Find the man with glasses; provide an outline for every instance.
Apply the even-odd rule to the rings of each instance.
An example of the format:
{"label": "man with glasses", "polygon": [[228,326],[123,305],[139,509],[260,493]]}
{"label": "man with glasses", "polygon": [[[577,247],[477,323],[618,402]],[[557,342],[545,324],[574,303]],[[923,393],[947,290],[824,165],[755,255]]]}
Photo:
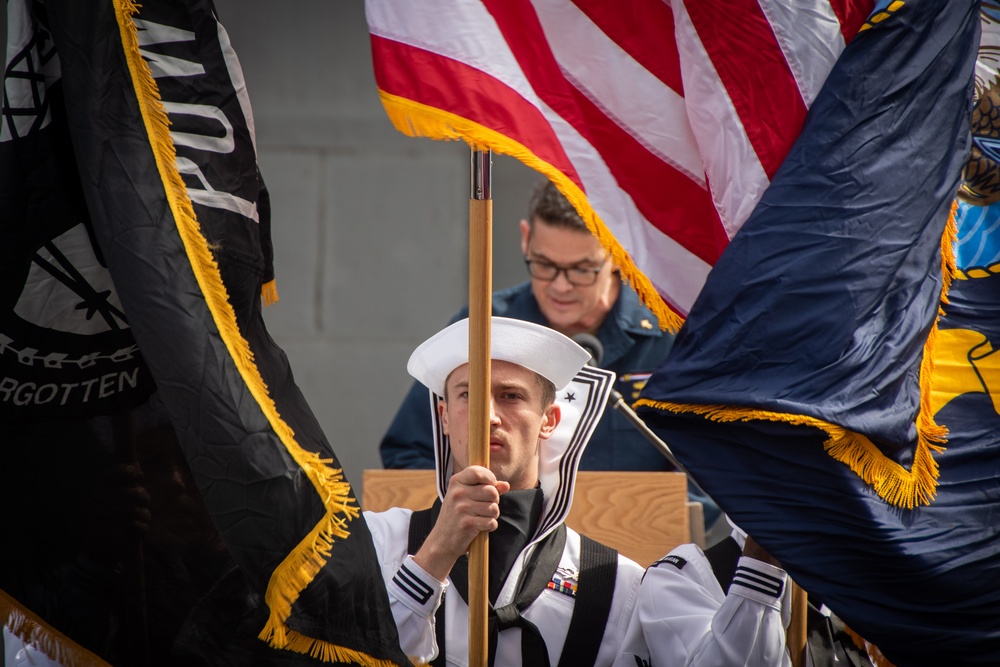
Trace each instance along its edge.
{"label": "man with glasses", "polygon": [[[673,342],[673,335],[661,331],[654,315],[642,305],[637,294],[621,280],[616,267],[569,201],[547,179],[536,186],[530,199],[529,218],[520,222],[522,246],[530,280],[493,294],[492,314],[545,325],[569,337],[583,333],[595,336],[603,347],[600,366],[617,373],[616,388],[628,402],[635,399],[652,371],[662,363]],[[622,415],[612,409],[605,412],[580,463],[580,470],[671,470],[668,460]],[[414,382],[381,443],[380,452],[385,468],[435,468],[427,389]],[[720,512],[708,497],[695,497],[704,504],[706,527],[711,527]],[[469,309],[463,308],[451,322],[467,317]]]}

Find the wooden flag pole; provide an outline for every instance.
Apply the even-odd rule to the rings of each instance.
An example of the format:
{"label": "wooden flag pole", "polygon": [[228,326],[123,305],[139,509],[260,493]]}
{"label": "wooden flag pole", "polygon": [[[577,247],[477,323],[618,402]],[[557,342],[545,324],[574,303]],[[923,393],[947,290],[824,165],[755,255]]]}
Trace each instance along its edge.
{"label": "wooden flag pole", "polygon": [[789,578],[789,583],[791,587],[791,611],[790,622],[786,638],[786,642],[791,658],[792,667],[806,667],[806,659],[807,626],[808,606],[807,593],[793,581]]}
{"label": "wooden flag pole", "polygon": [[[469,464],[489,467],[490,393],[490,349],[492,285],[492,237],[491,150],[473,150],[471,156],[472,169],[469,224],[470,233],[469,280]],[[482,532],[470,544],[468,573],[469,633],[469,667],[486,667],[488,656],[488,533]]]}

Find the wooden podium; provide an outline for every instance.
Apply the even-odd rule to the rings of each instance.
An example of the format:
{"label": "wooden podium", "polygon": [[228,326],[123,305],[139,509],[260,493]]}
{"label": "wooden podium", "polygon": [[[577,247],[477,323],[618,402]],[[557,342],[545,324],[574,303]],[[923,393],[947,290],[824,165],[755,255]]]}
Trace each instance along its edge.
{"label": "wooden podium", "polygon": [[[693,508],[689,507],[685,474],[673,472],[627,472],[583,471],[578,474],[573,504],[566,524],[575,530],[611,547],[645,567],[662,557],[679,544],[698,541],[697,529],[692,536],[690,516],[700,517],[700,503]],[[363,472],[363,488],[362,509],[372,511],[381,511],[394,507],[422,509],[430,506],[437,497],[433,470],[394,470],[370,469]]]}

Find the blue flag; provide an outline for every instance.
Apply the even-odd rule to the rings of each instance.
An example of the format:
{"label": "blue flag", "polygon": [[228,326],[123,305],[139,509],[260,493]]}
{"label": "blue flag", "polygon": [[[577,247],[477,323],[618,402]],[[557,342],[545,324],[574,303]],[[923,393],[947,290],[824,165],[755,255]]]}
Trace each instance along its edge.
{"label": "blue flag", "polygon": [[[956,399],[940,410],[962,349],[985,351],[998,332],[986,281],[952,281],[953,202],[968,152],[973,70],[980,31],[978,3],[896,2],[880,8],[843,53],[810,111],[804,129],[757,208],[715,266],[667,361],[650,380],[639,403],[641,413],[725,511],[786,566],[794,579],[898,665],[1000,663],[1000,526],[989,517],[1000,507],[1000,486],[996,482],[997,430],[979,417],[969,431],[969,414],[997,416],[987,389],[967,394],[955,388]],[[975,352],[968,360],[967,386],[976,377]],[[940,304],[951,285],[950,304]]]}

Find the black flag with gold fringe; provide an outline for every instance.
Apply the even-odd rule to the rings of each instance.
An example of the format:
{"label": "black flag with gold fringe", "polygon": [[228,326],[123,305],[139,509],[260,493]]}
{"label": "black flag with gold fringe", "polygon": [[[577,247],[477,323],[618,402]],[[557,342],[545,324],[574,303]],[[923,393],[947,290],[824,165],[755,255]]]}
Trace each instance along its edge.
{"label": "black flag with gold fringe", "polygon": [[[9,42],[0,143],[0,247],[4,305],[0,318],[0,413],[5,443],[4,481],[16,482],[43,459],[66,472],[61,493],[93,507],[83,530],[51,522],[60,510],[72,517],[75,506],[51,500],[46,520],[33,520],[31,502],[0,556],[0,588],[6,591],[2,622],[11,633],[14,619],[39,616],[64,637],[21,636],[63,664],[85,664],[93,654],[67,649],[75,640],[103,659],[121,664],[305,664],[319,661],[375,665],[405,664],[373,546],[350,484],[294,380],[286,356],[269,336],[261,317],[261,300],[274,299],[267,192],[257,166],[252,116],[238,61],[209,0],[181,0],[143,4],[119,0],[88,2],[11,0],[8,4]],[[105,581],[102,558],[110,543],[96,527],[118,512],[122,523],[149,532],[137,563],[146,585],[137,591],[146,636],[127,652],[98,622],[117,603],[113,572]],[[138,453],[128,465],[99,470],[88,451],[108,455],[106,443],[131,438]],[[47,536],[53,560],[17,561],[33,544],[33,532]],[[78,558],[60,562],[54,555],[78,545],[51,537],[67,529],[84,543]],[[133,627],[129,613],[118,612],[119,635]],[[173,560],[161,560],[158,546],[179,541],[172,549]],[[188,506],[195,508],[174,522],[163,519]],[[83,483],[104,474],[95,493]],[[170,578],[180,565],[192,565],[182,577]],[[174,482],[185,478],[191,483],[179,493]]]}

